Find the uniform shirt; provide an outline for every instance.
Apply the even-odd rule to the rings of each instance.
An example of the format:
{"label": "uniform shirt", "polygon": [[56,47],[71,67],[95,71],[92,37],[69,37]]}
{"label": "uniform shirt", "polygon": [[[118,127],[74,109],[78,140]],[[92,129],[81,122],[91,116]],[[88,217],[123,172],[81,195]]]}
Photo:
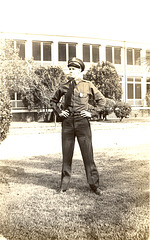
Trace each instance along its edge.
{"label": "uniform shirt", "polygon": [[76,80],[75,87],[71,80],[66,83],[61,85],[60,87],[55,93],[51,100],[51,105],[54,110],[59,114],[61,111],[57,104],[60,100],[62,96],[64,96],[63,99],[62,109],[65,110],[67,109],[68,110],[71,112],[80,112],[83,110],[84,110],[88,111],[89,101],[89,99],[93,98],[96,102],[99,107],[103,107],[104,106],[106,101],[105,98],[101,92],[89,81],[81,79],[77,79],[79,80]]}

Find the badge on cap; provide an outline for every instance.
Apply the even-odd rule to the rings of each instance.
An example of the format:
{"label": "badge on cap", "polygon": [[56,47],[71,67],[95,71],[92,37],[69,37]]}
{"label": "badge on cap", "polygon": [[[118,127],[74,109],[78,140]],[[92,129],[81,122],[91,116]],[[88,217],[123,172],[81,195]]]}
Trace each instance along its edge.
{"label": "badge on cap", "polygon": [[81,97],[83,97],[83,93],[79,93],[79,97],[83,98]]}

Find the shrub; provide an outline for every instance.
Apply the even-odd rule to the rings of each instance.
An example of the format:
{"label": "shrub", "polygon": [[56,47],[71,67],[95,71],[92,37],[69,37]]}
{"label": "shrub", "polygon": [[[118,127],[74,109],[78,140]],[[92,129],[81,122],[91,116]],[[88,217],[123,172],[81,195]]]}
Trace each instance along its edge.
{"label": "shrub", "polygon": [[115,101],[112,99],[106,98],[106,103],[102,110],[98,111],[99,113],[100,120],[102,117],[103,121],[106,120],[107,120],[107,116],[113,112],[114,111]]}
{"label": "shrub", "polygon": [[44,110],[43,117],[45,122],[46,121],[50,121],[50,116],[49,109],[51,108],[50,104],[50,100],[55,92],[62,82],[64,82],[66,78],[66,76],[61,67],[57,66],[51,66],[49,67],[40,67],[35,70],[35,74],[37,78],[37,81],[34,81],[34,83],[31,87],[29,92],[28,93],[24,95],[24,104],[26,101],[26,105],[29,106],[31,105],[31,101],[32,103],[32,107]]}
{"label": "shrub", "polygon": [[94,101],[90,101],[88,107],[89,112],[91,112],[92,116],[91,120],[97,120],[102,119],[104,120],[102,121],[107,120],[107,116],[113,112],[114,111],[115,101],[112,99],[106,98],[106,103],[104,107],[100,108],[96,104]]}
{"label": "shrub", "polygon": [[1,83],[0,86],[0,143],[7,137],[7,133],[8,133],[11,120],[12,117],[11,112],[11,107],[9,95],[5,86]]}
{"label": "shrub", "polygon": [[148,107],[150,107],[150,91],[148,91],[146,95],[146,102]]}
{"label": "shrub", "polygon": [[102,62],[102,64],[98,63],[97,65],[92,65],[92,66],[87,72],[84,76],[85,79],[93,82],[93,83],[102,93],[106,98],[112,99],[112,98],[118,101],[121,99],[122,92],[122,88],[120,82],[120,78],[113,64],[109,62]]}
{"label": "shrub", "polygon": [[131,113],[132,108],[131,107],[128,103],[122,102],[117,102],[114,107],[114,112],[117,118],[121,118],[120,119],[121,122],[123,118],[128,118],[130,113]]}

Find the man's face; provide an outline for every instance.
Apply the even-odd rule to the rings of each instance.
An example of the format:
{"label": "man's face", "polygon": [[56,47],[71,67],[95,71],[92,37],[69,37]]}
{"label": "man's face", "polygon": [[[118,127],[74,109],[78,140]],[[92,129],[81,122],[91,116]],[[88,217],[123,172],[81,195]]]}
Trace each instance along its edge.
{"label": "man's face", "polygon": [[81,73],[81,69],[80,68],[76,68],[71,66],[69,68],[69,76],[73,78],[77,78],[80,73]]}

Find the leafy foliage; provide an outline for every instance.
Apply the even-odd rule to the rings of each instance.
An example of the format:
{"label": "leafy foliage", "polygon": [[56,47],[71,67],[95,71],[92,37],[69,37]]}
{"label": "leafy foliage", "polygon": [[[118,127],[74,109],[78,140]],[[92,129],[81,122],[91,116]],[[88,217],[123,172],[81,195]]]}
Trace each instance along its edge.
{"label": "leafy foliage", "polygon": [[107,98],[106,99],[106,103],[104,107],[100,108],[98,106],[94,107],[91,103],[91,106],[90,103],[88,108],[92,115],[92,120],[98,120],[102,119],[103,121],[106,120],[107,120],[107,116],[113,112],[114,111],[114,107],[116,103],[114,100]]}
{"label": "leafy foliage", "polygon": [[146,95],[146,102],[148,107],[150,107],[150,91],[148,91]]}
{"label": "leafy foliage", "polygon": [[[6,54],[5,50],[9,51],[7,50],[9,46],[5,46],[0,40],[0,142],[4,141],[6,138],[9,131],[9,129],[12,117],[11,112],[11,108],[10,99],[7,87],[7,82],[6,75],[10,72],[7,72],[9,67],[8,61],[6,59]],[[10,57],[12,53],[11,51],[10,55]]]}
{"label": "leafy foliage", "polygon": [[102,62],[102,64],[98,63],[97,65],[93,65],[87,72],[84,77],[88,80],[93,82],[95,86],[99,89],[106,98],[114,99],[115,100],[119,100],[121,99],[122,91],[119,75],[118,75],[116,70],[113,64],[109,62]]}
{"label": "leafy foliage", "polygon": [[33,107],[48,109],[49,107],[50,109],[50,100],[53,94],[53,93],[64,80],[65,82],[65,75],[63,71],[60,67],[51,67],[53,66],[45,68],[46,67],[42,67],[35,69],[36,79],[38,79],[37,81],[33,81],[28,92],[24,95],[24,99],[23,100],[26,106],[34,108]]}
{"label": "leafy foliage", "polygon": [[107,120],[107,116],[113,112],[114,111],[115,101],[111,99],[107,98],[106,99],[106,103],[102,110],[100,110],[99,114],[101,119],[101,117],[103,117],[103,121],[106,120]]}
{"label": "leafy foliage", "polygon": [[48,121],[50,120],[49,115],[49,109],[51,108],[50,104],[50,100],[53,94],[53,93],[64,80],[65,82],[65,75],[63,71],[60,67],[51,67],[53,66],[45,68],[46,67],[40,67],[35,70],[36,77],[29,89],[30,90],[24,93],[26,94],[22,94],[23,98],[23,101],[24,105],[28,107],[28,109],[35,108],[44,110],[43,115],[44,121]]}
{"label": "leafy foliage", "polygon": [[[87,72],[84,77],[86,79],[93,82],[93,83],[102,93],[106,98],[106,102],[105,106],[101,109],[96,108],[96,111],[99,115],[98,118],[104,117],[103,118],[103,120],[106,120],[108,115],[112,113],[114,109],[115,102],[120,100],[121,99],[122,91],[119,75],[118,75],[116,70],[113,64],[109,62],[102,62],[102,64],[98,63],[97,65],[93,65]],[[96,115],[96,113],[95,112],[95,117]]]}
{"label": "leafy foliage", "polygon": [[8,134],[11,121],[12,116],[11,115],[11,107],[9,95],[5,86],[1,80],[0,83],[0,142],[1,142],[6,139],[7,135]]}
{"label": "leafy foliage", "polygon": [[145,65],[145,66],[147,69],[149,73],[150,69],[150,52],[148,52],[147,51],[146,56],[140,58],[138,62],[139,63],[143,63],[141,64]]}
{"label": "leafy foliage", "polygon": [[114,112],[117,118],[121,118],[120,119],[121,122],[123,118],[125,118],[129,117],[130,112],[131,114],[132,109],[130,105],[124,102],[117,102],[114,107]]}
{"label": "leafy foliage", "polygon": [[1,50],[0,62],[2,73],[2,77],[5,82],[7,88],[9,92],[16,92],[20,93],[24,97],[28,91],[30,91],[31,86],[35,84],[34,83],[38,81],[37,75],[35,73],[36,66],[35,66],[33,61],[32,59],[28,60],[29,59],[23,60],[21,59],[18,54],[18,50],[13,48],[12,44],[11,46],[11,41],[5,41],[5,44],[1,42],[0,48]]}
{"label": "leafy foliage", "polygon": [[60,67],[50,67],[46,68],[42,67],[38,68],[37,67],[32,59],[27,59],[23,60],[19,57],[17,48],[16,51],[10,41],[6,41],[5,44],[1,42],[0,48],[1,50],[0,63],[2,71],[2,77],[5,82],[7,88],[10,93],[15,92],[20,93],[23,102],[26,107],[30,110],[35,108],[40,109],[45,109],[45,112],[50,107],[49,103],[53,93],[57,88],[60,83],[65,80],[65,75],[63,71]]}

